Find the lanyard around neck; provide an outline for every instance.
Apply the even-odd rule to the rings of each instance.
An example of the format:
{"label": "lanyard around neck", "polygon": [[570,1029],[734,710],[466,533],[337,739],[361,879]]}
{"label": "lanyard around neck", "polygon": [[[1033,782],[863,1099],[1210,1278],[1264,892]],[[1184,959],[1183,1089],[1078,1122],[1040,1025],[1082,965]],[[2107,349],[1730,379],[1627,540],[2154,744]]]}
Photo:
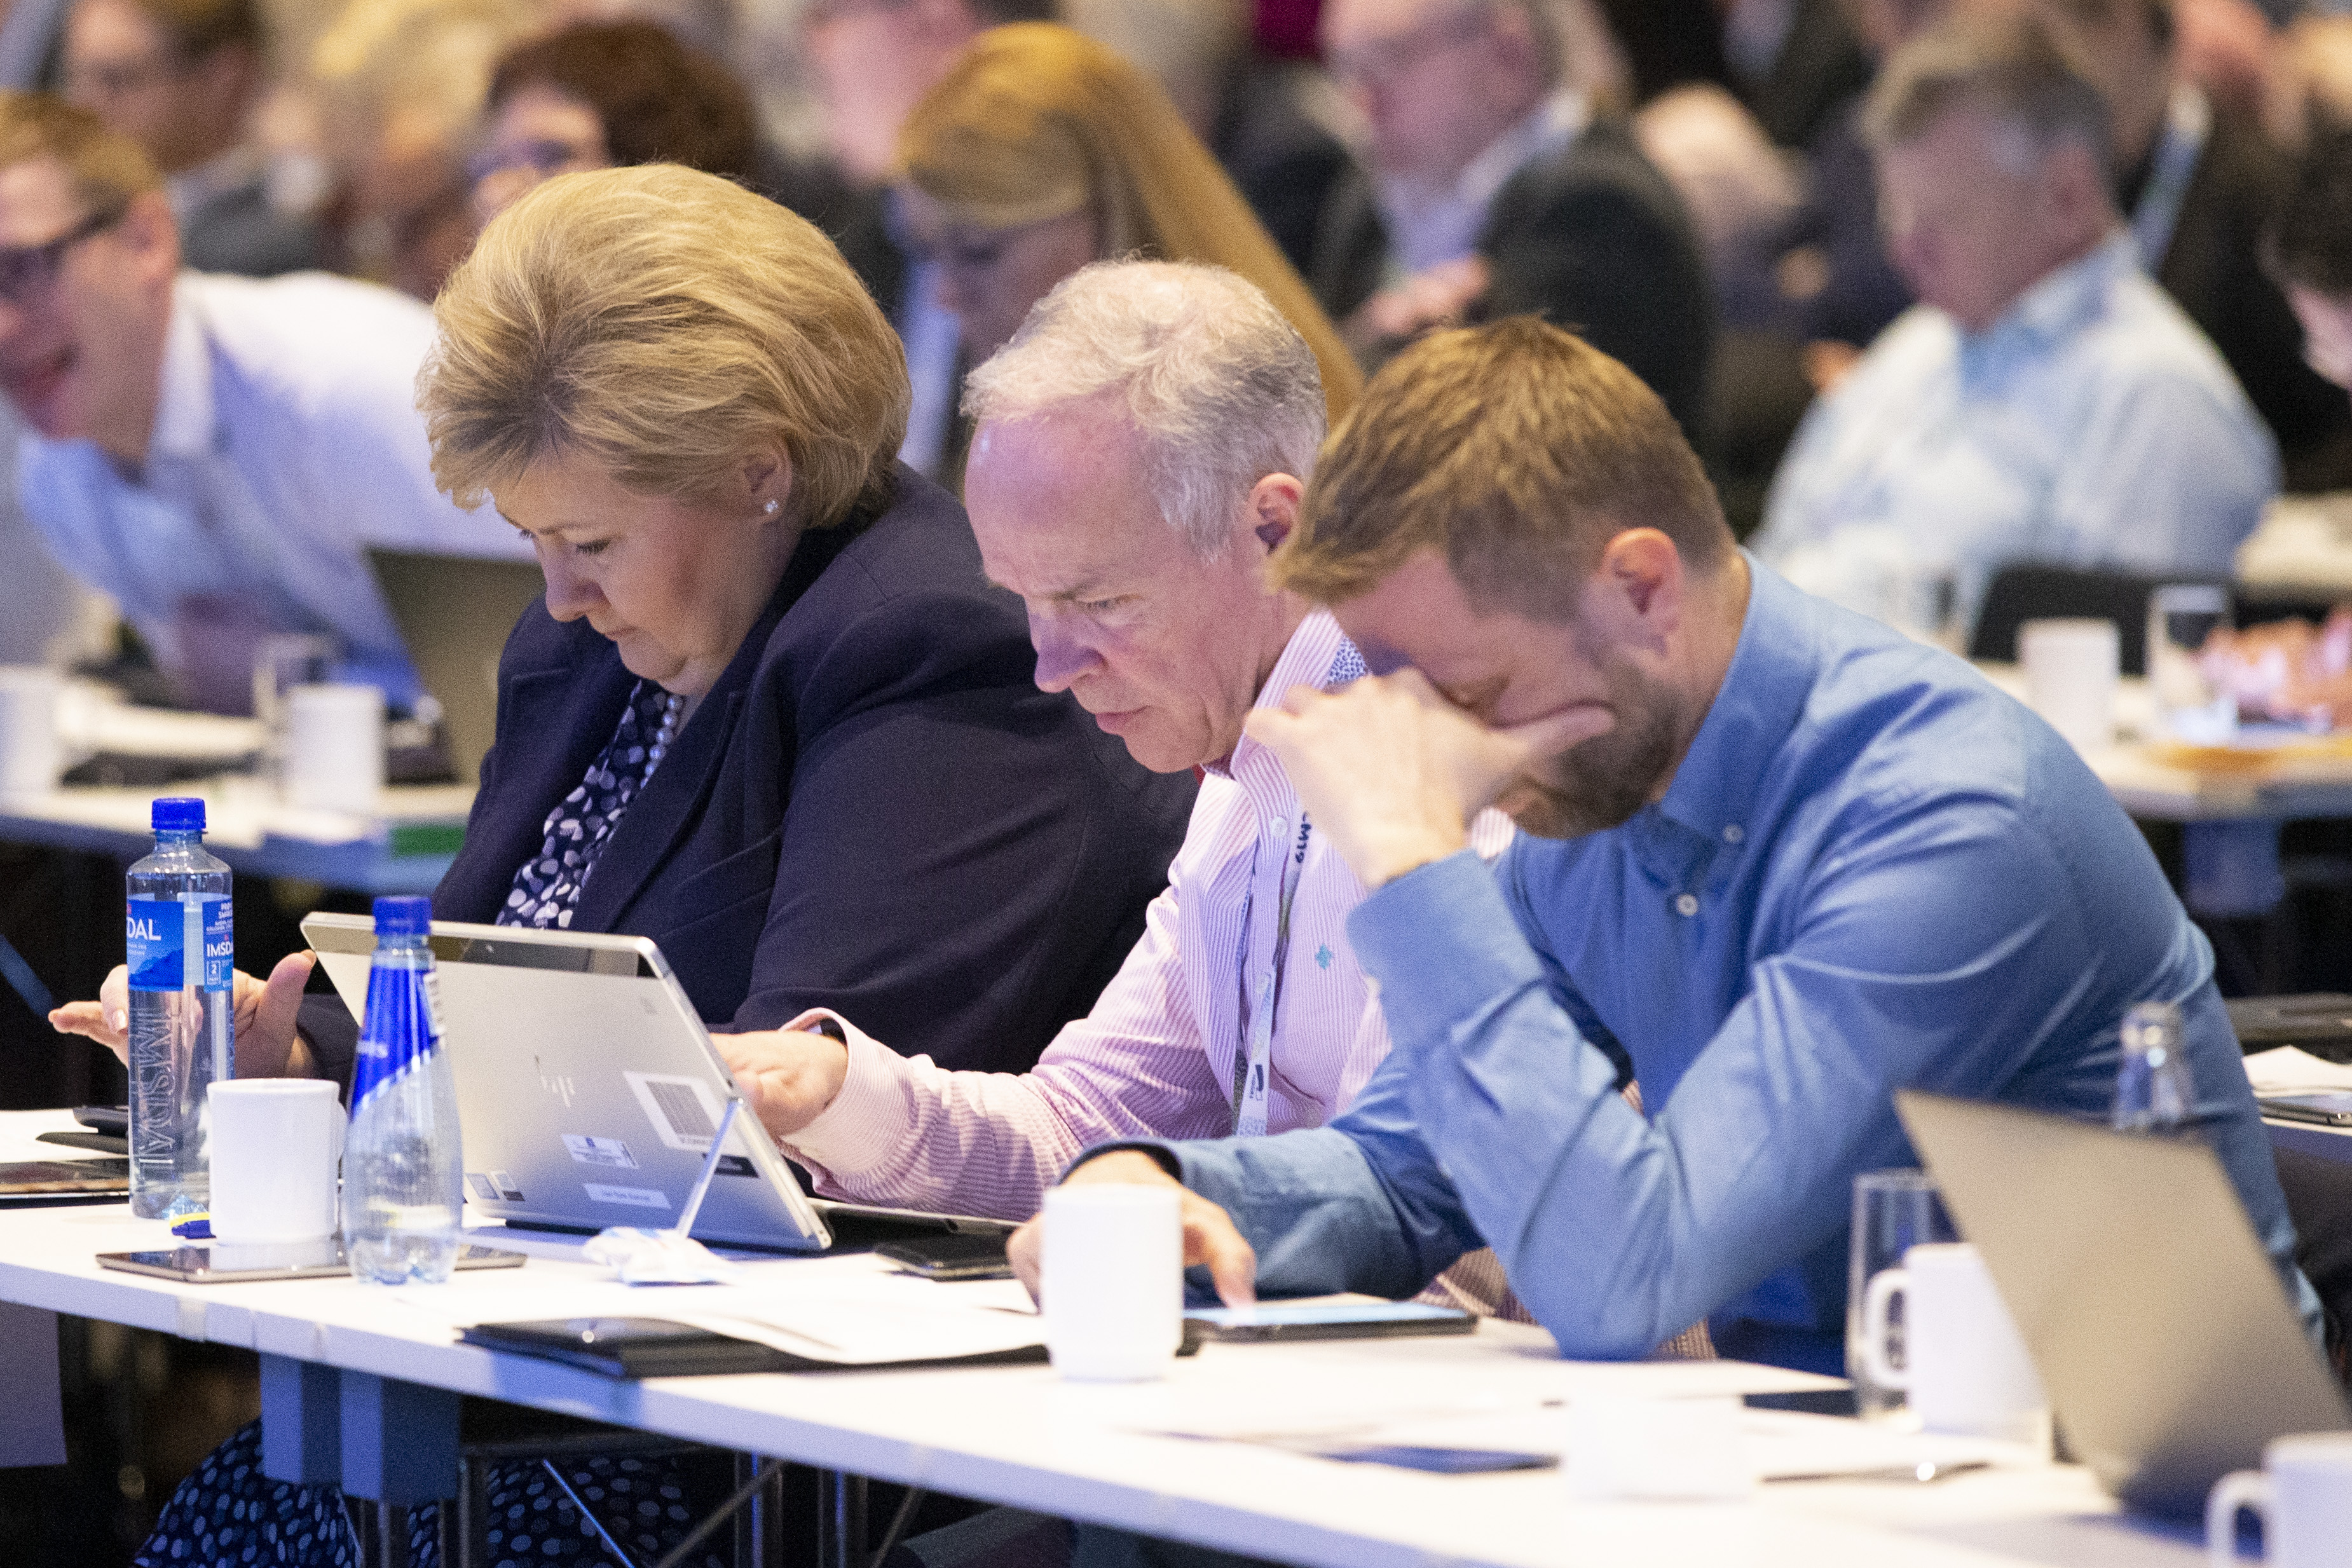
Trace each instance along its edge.
{"label": "lanyard around neck", "polygon": [[1253,986],[1248,966],[1255,889],[1244,907],[1237,967],[1238,1033],[1234,1078],[1234,1134],[1251,1137],[1266,1132],[1271,1075],[1271,1040],[1286,962],[1294,905],[1312,828],[1302,809],[1295,841],[1282,868],[1274,945],[1268,967],[1258,978],[1255,1007],[1252,1005]]}

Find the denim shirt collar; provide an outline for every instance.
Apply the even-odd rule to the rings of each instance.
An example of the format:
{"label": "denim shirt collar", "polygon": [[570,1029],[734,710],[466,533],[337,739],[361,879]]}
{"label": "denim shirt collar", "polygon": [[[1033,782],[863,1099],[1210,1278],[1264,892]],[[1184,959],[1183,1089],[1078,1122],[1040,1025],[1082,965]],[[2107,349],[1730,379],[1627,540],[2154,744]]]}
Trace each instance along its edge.
{"label": "denim shirt collar", "polygon": [[1744,843],[1749,831],[1764,775],[1798,722],[1818,675],[1818,663],[1803,593],[1743,550],[1751,580],[1742,630],[1720,689],[1655,812],[1709,845]]}

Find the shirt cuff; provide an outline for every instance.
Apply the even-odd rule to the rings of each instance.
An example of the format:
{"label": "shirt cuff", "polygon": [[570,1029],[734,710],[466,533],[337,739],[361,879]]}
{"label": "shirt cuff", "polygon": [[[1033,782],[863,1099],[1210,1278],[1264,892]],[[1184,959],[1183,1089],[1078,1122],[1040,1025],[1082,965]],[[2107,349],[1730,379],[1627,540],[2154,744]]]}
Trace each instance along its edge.
{"label": "shirt cuff", "polygon": [[1466,849],[1396,878],[1370,894],[1348,918],[1348,936],[1360,966],[1378,983],[1380,1002],[1393,1039],[1400,1044],[1419,1044],[1444,1038],[1455,1023],[1502,998],[1543,980],[1541,967],[1503,896],[1496,870]]}
{"label": "shirt cuff", "polygon": [[817,1017],[831,1018],[845,1033],[848,1066],[842,1086],[829,1105],[802,1128],[779,1139],[780,1145],[837,1177],[866,1175],[886,1164],[913,1133],[900,1078],[905,1060],[830,1009],[813,1009],[782,1027],[787,1030],[805,1030]]}
{"label": "shirt cuff", "polygon": [[1184,1182],[1186,1166],[1181,1147],[1159,1140],[1127,1140],[1102,1144],[1087,1148],[1072,1160],[1054,1185],[1064,1183],[1081,1166],[1097,1156],[1125,1151],[1141,1153],[1153,1159],[1171,1177]]}

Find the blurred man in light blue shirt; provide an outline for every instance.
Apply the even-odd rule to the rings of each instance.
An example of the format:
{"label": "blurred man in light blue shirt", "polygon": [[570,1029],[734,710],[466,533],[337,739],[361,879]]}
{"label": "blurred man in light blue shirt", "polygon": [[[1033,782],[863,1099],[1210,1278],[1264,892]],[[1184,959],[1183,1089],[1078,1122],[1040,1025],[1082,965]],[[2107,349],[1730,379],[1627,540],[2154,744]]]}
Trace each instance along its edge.
{"label": "blurred man in light blue shirt", "polygon": [[17,451],[17,493],[27,517],[61,565],[116,602],[191,698],[236,710],[250,689],[255,645],[272,632],[324,632],[341,643],[352,672],[404,701],[415,688],[401,639],[369,570],[367,547],[523,558],[529,548],[495,519],[462,511],[436,490],[413,383],[435,337],[429,309],[383,288],[314,273],[260,282],[182,271],[175,227],[158,177],[137,148],[83,111],[42,94],[0,94],[0,388],[27,428]]}
{"label": "blurred man in light blue shirt", "polygon": [[2111,198],[2105,103],[2035,24],[1965,16],[1913,41],[1894,57],[1867,109],[1892,256],[1923,302],[1897,319],[1809,414],[1775,481],[1755,549],[1799,584],[1869,612],[1885,614],[1885,586],[1920,570],[1952,568],[1969,620],[1990,577],[2007,563],[2034,561],[2156,574],[2222,575],[2279,483],[2273,442],[2216,350],[2142,269]]}

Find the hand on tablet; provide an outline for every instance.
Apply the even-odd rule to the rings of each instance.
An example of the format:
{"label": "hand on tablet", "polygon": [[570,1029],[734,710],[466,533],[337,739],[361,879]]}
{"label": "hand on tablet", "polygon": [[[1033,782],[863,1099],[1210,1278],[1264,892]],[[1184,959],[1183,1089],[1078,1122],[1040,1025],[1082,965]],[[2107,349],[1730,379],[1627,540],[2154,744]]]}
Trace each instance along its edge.
{"label": "hand on tablet", "polygon": [[[302,996],[316,957],[306,950],[279,960],[266,982],[238,971],[234,976],[234,1015],[236,1033],[236,1077],[310,1076],[310,1060],[295,1030]],[[58,1032],[80,1035],[101,1043],[128,1065],[128,970],[118,965],[102,984],[98,1000],[68,1003],[49,1013],[49,1022]]]}
{"label": "hand on tablet", "polygon": [[710,1037],[761,1122],[772,1136],[781,1138],[803,1129],[829,1105],[846,1079],[848,1051],[844,1043],[814,1032],[777,1030],[714,1034]]}
{"label": "hand on tablet", "polygon": [[[1234,1308],[1255,1303],[1255,1252],[1221,1207],[1186,1189],[1181,1197],[1184,1266],[1206,1265],[1222,1301]],[[1154,1157],[1132,1149],[1120,1149],[1085,1160],[1065,1177],[1066,1185],[1097,1182],[1178,1185]],[[1007,1241],[1007,1256],[1016,1275],[1041,1306],[1043,1216],[1021,1225]]]}

